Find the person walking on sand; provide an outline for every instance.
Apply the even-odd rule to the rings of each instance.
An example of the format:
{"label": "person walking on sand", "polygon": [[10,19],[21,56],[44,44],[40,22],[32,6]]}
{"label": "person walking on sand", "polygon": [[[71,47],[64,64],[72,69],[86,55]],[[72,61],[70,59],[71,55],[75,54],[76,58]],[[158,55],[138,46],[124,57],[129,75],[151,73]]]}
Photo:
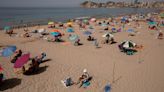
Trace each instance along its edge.
{"label": "person walking on sand", "polygon": [[97,39],[94,39],[94,45],[97,49],[99,47],[99,43],[98,43]]}

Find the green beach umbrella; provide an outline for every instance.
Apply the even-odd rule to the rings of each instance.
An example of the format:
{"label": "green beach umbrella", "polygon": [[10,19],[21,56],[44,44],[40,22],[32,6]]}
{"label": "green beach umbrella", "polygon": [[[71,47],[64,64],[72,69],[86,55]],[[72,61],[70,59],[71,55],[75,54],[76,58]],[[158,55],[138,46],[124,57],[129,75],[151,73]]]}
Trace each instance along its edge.
{"label": "green beach umbrella", "polygon": [[83,20],[84,23],[88,23],[88,20],[86,19]]}
{"label": "green beach umbrella", "polygon": [[50,21],[49,23],[48,21],[48,25],[54,25],[54,22]]}
{"label": "green beach umbrella", "polygon": [[149,25],[156,25],[158,23],[154,22],[148,22]]}
{"label": "green beach umbrella", "polygon": [[6,31],[11,30],[11,27],[9,26],[5,26],[4,29]]}

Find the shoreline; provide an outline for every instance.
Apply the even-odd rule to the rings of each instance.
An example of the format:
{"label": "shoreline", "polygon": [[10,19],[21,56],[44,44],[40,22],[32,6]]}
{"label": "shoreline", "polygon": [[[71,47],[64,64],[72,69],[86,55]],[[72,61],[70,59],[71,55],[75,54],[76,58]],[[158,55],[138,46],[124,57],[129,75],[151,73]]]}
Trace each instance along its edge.
{"label": "shoreline", "polygon": [[[42,26],[48,25],[48,21],[49,22],[48,20],[50,20],[51,21],[49,18],[47,19],[44,19],[34,20],[30,22],[20,24],[16,25],[12,25],[10,26],[14,29],[17,29],[29,27]],[[73,20],[84,17],[93,18],[101,19],[102,18],[108,18],[112,17],[116,18],[126,16],[131,15],[131,16],[139,14],[140,13],[131,13],[127,14],[120,14],[116,16],[110,15],[111,14],[103,15],[98,15],[88,16],[76,17],[72,19],[65,20],[65,22],[63,22],[61,23],[66,23],[66,21],[70,20]],[[154,13],[159,13],[163,11],[164,11],[164,9],[160,9],[158,10]],[[148,12],[150,13],[145,13],[142,15],[146,15],[153,12]],[[4,27],[0,27],[0,30],[3,30]],[[62,21],[53,21],[58,23]],[[38,23],[41,22],[43,23]]]}

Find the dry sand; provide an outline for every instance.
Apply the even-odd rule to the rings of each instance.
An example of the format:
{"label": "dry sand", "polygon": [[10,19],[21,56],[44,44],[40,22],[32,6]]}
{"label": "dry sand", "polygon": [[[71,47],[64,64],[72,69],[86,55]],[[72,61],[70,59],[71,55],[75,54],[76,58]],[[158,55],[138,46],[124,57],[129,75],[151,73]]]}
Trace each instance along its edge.
{"label": "dry sand", "polygon": [[[47,59],[51,59],[51,60],[41,64],[40,67],[42,67],[42,71],[38,74],[30,76],[27,76],[19,74],[15,74],[13,71],[13,66],[10,62],[10,58],[0,57],[0,63],[4,69],[4,72],[6,79],[10,79],[15,78],[21,79],[8,84],[8,88],[4,88],[0,89],[0,91],[9,92],[103,92],[103,88],[107,83],[111,83],[112,87],[112,92],[164,92],[164,55],[164,40],[160,40],[156,39],[156,31],[149,31],[146,23],[142,22],[141,25],[143,27],[135,29],[140,32],[136,36],[132,37],[128,36],[128,32],[122,32],[114,34],[117,43],[111,45],[101,44],[102,37],[103,33],[100,33],[100,28],[96,27],[96,32],[94,33],[94,37],[98,38],[101,48],[97,49],[93,46],[92,42],[86,41],[86,36],[82,35],[81,30],[80,32],[76,26],[75,30],[80,36],[81,42],[85,45],[79,46],[73,46],[72,44],[64,45],[60,43],[55,43],[49,42],[42,40],[35,40],[35,38],[28,38],[10,37],[2,32],[0,32],[0,45],[15,45],[24,51],[29,51],[33,57],[41,52],[47,52]],[[89,74],[93,76],[93,78],[89,87],[85,89],[83,88],[78,88],[78,85],[74,85],[68,88],[65,88],[60,81],[68,77],[72,77],[73,81],[77,81],[78,77],[82,74],[83,69],[87,68]],[[128,40],[128,39],[132,40],[138,44],[142,44],[144,46],[143,50],[139,51],[135,55],[129,56],[119,51],[118,46],[117,46],[120,42],[124,40]],[[126,28],[133,28],[134,24],[132,22],[132,26],[126,26]],[[14,31],[19,33],[24,29],[14,30]],[[67,41],[68,32],[63,39]],[[52,30],[47,28],[47,26],[41,26],[41,28],[45,28],[48,30]],[[36,29],[33,26],[30,30]]]}

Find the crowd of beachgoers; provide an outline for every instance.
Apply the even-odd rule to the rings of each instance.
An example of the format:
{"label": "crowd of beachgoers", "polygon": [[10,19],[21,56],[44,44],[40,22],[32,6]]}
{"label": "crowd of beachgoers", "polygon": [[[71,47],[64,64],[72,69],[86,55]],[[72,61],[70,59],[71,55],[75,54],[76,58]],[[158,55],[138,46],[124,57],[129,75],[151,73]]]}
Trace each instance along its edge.
{"label": "crowd of beachgoers", "polygon": [[[90,43],[96,51],[97,50],[103,49],[103,45],[105,45],[114,46],[116,50],[118,48],[121,53],[125,53],[129,57],[134,55],[140,51],[142,51],[144,47],[145,47],[143,43],[136,43],[135,41],[128,39],[122,39],[121,42],[117,39],[116,35],[120,33],[128,33],[127,37],[134,37],[139,35],[143,33],[141,32],[146,30],[137,31],[141,29],[142,29],[143,26],[146,26],[149,32],[154,32],[155,34],[154,38],[161,41],[162,44],[164,25],[164,13],[162,12],[160,13],[137,14],[123,16],[119,17],[99,18],[80,18],[68,20],[68,22],[66,23],[51,21],[49,21],[47,25],[39,25],[31,27],[29,27],[26,25],[22,28],[14,28],[10,26],[5,26],[3,30],[1,30],[1,34],[5,35],[9,39],[17,38],[30,39],[34,38],[36,40],[46,41],[48,43],[59,43],[62,45],[71,45],[75,47],[81,47],[85,46],[85,42],[84,44],[83,41],[84,40]],[[37,55],[31,57],[30,52],[19,48],[16,45],[12,44],[6,44],[2,43],[0,49],[0,53],[1,57],[5,57],[10,58],[10,64],[14,65],[13,69],[15,74],[18,75],[35,75],[39,70],[40,65],[44,62],[46,62],[47,56],[49,55],[47,51],[43,51]],[[84,69],[83,72],[77,81],[73,80],[70,76],[60,82],[66,87],[72,86],[75,85],[80,85],[77,87],[81,87],[86,88],[91,85],[92,81],[92,77],[95,81],[97,79],[92,76],[92,75],[88,73],[88,69]],[[0,67],[0,85],[3,87],[5,80],[4,75],[5,77],[3,66],[2,64]],[[105,92],[109,92],[111,90],[111,86],[112,85],[108,84],[104,87]],[[100,39],[94,34],[96,34],[102,34]]]}

